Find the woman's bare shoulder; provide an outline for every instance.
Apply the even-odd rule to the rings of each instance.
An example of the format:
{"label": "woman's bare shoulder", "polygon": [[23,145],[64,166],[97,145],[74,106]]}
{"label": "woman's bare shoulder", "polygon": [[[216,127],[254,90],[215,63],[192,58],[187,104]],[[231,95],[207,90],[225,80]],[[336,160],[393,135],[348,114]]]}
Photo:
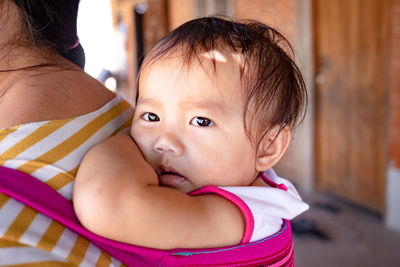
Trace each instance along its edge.
{"label": "woman's bare shoulder", "polygon": [[59,71],[45,72],[27,76],[16,80],[14,84],[8,88],[6,92],[0,97],[0,128],[6,128],[11,126],[29,122],[60,119],[70,118],[86,114],[99,108],[116,96],[96,80],[82,71],[76,70],[61,70]]}

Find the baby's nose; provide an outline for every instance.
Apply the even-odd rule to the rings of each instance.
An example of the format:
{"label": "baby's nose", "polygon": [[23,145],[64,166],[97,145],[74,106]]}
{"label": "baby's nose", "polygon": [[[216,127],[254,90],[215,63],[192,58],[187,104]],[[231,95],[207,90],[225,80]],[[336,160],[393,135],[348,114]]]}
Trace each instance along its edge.
{"label": "baby's nose", "polygon": [[156,141],[155,140],[153,148],[155,152],[160,153],[172,153],[177,155],[178,156],[182,155],[184,148],[183,144],[179,137],[175,134],[171,133],[162,133],[164,134],[160,134]]}

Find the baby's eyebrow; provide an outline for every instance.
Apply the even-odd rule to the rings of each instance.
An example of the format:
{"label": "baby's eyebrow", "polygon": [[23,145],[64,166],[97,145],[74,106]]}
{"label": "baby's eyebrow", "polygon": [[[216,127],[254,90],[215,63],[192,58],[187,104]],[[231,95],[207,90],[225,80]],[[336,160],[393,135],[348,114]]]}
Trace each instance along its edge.
{"label": "baby's eyebrow", "polygon": [[160,106],[161,104],[162,103],[158,101],[158,100],[150,98],[143,98],[139,97],[139,99],[137,101],[136,105],[140,104],[143,105],[156,106]]}
{"label": "baby's eyebrow", "polygon": [[211,101],[186,101],[182,103],[182,107],[186,109],[198,109],[216,112],[221,113],[223,113],[227,111],[225,106],[221,103],[217,101],[209,100]]}
{"label": "baby's eyebrow", "polygon": [[[193,100],[195,101],[185,101],[180,103],[182,109],[187,110],[196,109],[200,110],[209,111],[218,114],[223,114],[227,112],[228,112],[227,107],[221,103],[217,101],[211,100],[203,100],[199,101]],[[136,106],[141,105],[161,107],[162,106],[162,102],[157,100],[158,99],[143,97],[139,97],[138,102],[137,100]]]}

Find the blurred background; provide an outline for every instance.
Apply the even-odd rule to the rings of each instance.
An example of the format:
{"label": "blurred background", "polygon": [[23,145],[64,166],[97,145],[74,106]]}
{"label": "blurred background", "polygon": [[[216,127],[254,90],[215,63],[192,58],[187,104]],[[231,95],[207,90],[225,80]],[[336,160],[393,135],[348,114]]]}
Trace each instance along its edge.
{"label": "blurred background", "polygon": [[279,174],[295,183],[303,197],[311,205],[309,211],[293,221],[295,238],[296,266],[400,266],[400,42],[400,0],[81,0],[78,21],[78,34],[86,53],[86,64],[85,71],[102,82],[111,90],[117,91],[130,100],[134,99],[137,71],[143,57],[158,39],[184,22],[193,18],[210,15],[221,15],[239,19],[256,19],[277,28],[288,37],[295,49],[297,62],[304,76],[309,95],[309,103],[306,120],[296,133],[288,153],[276,168]]}

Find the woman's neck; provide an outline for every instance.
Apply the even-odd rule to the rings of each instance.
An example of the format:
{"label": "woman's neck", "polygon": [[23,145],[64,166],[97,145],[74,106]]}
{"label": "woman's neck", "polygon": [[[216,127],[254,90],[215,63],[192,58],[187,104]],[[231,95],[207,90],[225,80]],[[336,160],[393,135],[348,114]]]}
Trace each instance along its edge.
{"label": "woman's neck", "polygon": [[64,58],[57,53],[54,49],[50,48],[17,46],[8,45],[0,49],[0,72],[5,72],[16,71],[20,70],[29,69],[33,67],[45,65],[55,65],[65,63]]}
{"label": "woman's neck", "polygon": [[60,66],[68,66],[69,62],[61,56],[56,53],[53,49],[44,49],[40,52],[39,48],[14,47],[6,46],[1,49],[0,56],[0,98],[9,90],[27,77],[40,73],[45,67]]}

